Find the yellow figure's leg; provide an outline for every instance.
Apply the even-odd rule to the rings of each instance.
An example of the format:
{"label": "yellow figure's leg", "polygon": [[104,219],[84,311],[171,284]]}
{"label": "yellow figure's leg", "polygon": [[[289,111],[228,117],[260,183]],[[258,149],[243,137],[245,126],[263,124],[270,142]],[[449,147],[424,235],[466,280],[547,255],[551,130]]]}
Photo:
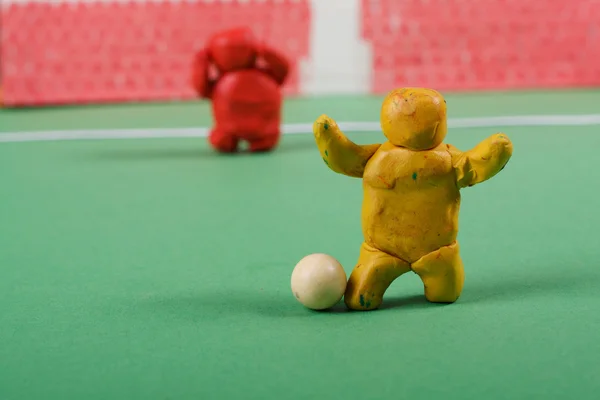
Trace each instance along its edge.
{"label": "yellow figure's leg", "polygon": [[458,299],[462,291],[464,282],[464,272],[462,260],[459,254],[459,246],[456,241],[454,244],[440,248],[440,249],[424,256],[412,265],[412,269],[421,279],[424,285],[426,298],[431,302],[440,303],[453,303]]}
{"label": "yellow figure's leg", "polygon": [[385,292],[394,280],[403,274],[410,271],[410,265],[404,261],[380,251],[365,243],[362,244],[357,264],[352,272],[347,284],[344,300],[348,308],[355,310],[372,310],[377,308],[381,305],[383,298]]}

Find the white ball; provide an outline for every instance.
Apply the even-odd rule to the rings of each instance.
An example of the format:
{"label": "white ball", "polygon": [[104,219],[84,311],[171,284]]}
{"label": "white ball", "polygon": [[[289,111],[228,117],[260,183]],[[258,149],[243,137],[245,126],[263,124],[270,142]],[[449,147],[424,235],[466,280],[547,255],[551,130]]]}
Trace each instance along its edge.
{"label": "white ball", "polygon": [[309,309],[318,310],[322,310],[330,308],[339,302],[343,296],[346,288],[347,280],[346,274],[341,264],[333,257],[326,254],[317,253],[306,256],[297,263],[292,273],[291,280],[291,288],[294,295],[299,302]]}

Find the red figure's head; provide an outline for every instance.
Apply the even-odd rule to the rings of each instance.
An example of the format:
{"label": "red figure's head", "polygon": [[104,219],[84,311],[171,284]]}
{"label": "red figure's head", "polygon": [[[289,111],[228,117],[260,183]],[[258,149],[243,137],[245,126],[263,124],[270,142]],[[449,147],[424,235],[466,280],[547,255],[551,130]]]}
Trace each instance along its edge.
{"label": "red figure's head", "polygon": [[246,28],[235,28],[223,31],[216,34],[209,40],[208,47],[210,57],[217,68],[222,71],[230,71],[247,68],[253,66],[255,62],[257,53],[255,39],[251,30]]}

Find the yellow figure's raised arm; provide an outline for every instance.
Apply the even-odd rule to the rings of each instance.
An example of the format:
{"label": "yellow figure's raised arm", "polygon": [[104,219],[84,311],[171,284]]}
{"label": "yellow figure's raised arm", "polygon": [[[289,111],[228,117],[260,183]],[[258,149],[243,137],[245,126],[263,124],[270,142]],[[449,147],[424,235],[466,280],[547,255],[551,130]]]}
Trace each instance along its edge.
{"label": "yellow figure's raised arm", "polygon": [[513,151],[513,145],[509,138],[503,133],[497,133],[484,140],[472,149],[466,152],[462,152],[452,145],[447,145],[452,157],[452,162],[457,174],[457,183],[460,188],[468,187],[485,181],[491,178],[503,169],[510,159]]}
{"label": "yellow figure's raised arm", "polygon": [[321,115],[313,124],[313,132],[320,153],[324,161],[332,171],[352,177],[363,177],[364,169],[368,161],[381,145],[379,144],[359,145],[349,140],[339,128],[336,122],[332,119],[325,115]]}

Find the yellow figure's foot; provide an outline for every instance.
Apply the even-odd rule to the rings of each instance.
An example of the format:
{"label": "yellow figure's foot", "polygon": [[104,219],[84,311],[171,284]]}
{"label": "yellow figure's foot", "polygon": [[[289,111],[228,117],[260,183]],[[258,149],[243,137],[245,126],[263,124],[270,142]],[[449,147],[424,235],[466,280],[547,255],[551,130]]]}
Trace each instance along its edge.
{"label": "yellow figure's foot", "polygon": [[376,309],[381,305],[383,298],[385,292],[394,280],[403,274],[410,271],[410,265],[406,262],[382,252],[372,247],[365,243],[362,244],[358,261],[348,281],[344,299],[344,301],[348,308],[355,310],[372,310]]}
{"label": "yellow figure's foot", "polygon": [[412,269],[421,279],[424,285],[425,291],[425,295],[428,301],[436,303],[453,303],[458,299],[462,291],[464,282],[464,270],[462,261],[459,254],[459,246],[456,241],[453,245],[443,247],[421,258],[412,265]]}

